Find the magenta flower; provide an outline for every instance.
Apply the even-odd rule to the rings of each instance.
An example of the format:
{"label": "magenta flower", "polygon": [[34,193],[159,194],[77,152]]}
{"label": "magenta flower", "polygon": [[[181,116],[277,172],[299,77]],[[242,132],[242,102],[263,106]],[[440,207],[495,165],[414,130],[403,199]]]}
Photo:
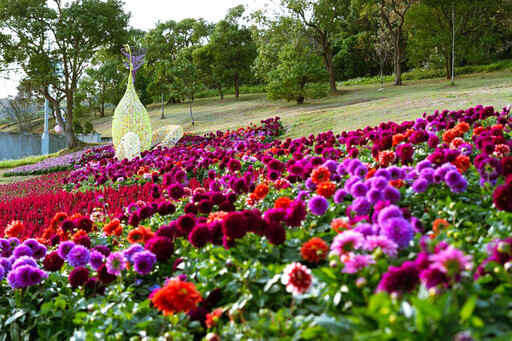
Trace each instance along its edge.
{"label": "magenta flower", "polygon": [[361,233],[350,230],[346,230],[348,231],[344,231],[336,236],[333,241],[330,248],[333,253],[339,256],[347,254],[362,247],[364,241],[364,237]]}
{"label": "magenta flower", "polygon": [[371,235],[366,237],[364,244],[364,249],[369,251],[373,251],[378,248],[380,248],[384,254],[392,257],[396,257],[397,253],[398,245],[392,240],[385,236],[379,236]]}
{"label": "magenta flower", "polygon": [[106,263],[107,272],[112,275],[117,276],[121,274],[122,270],[126,268],[127,262],[127,261],[124,255],[120,252],[112,252],[108,257]]}
{"label": "magenta flower", "polygon": [[357,255],[353,256],[349,256],[348,260],[344,261],[345,266],[344,267],[342,271],[343,273],[347,273],[352,274],[356,273],[364,268],[368,267],[370,264],[374,264],[375,262],[372,257],[371,255]]}
{"label": "magenta flower", "polygon": [[439,253],[429,256],[429,259],[432,263],[431,267],[439,270],[444,273],[449,277],[452,277],[457,275],[461,272],[465,270],[470,270],[472,267],[471,259],[472,261],[472,256],[468,255],[464,255],[462,251],[452,246],[449,246],[445,249],[440,251]]}

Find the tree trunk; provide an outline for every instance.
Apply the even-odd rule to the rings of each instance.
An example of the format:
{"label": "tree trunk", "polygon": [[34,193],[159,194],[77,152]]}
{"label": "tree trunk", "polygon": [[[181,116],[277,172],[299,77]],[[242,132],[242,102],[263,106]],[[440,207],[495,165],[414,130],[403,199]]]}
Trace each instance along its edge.
{"label": "tree trunk", "polygon": [[105,103],[104,99],[102,99],[101,104],[101,113],[100,117],[104,118],[105,116]]}
{"label": "tree trunk", "polygon": [[73,94],[71,92],[71,95],[67,96],[66,119],[66,125],[65,134],[68,144],[68,149],[72,149],[78,147],[78,146],[83,143],[78,139],[74,133],[72,123],[73,98]]}
{"label": "tree trunk", "polygon": [[383,64],[384,64],[382,60],[379,64],[380,68],[380,73],[379,71],[380,78],[380,82],[382,85],[383,81]]}
{"label": "tree trunk", "polygon": [[234,82],[235,94],[235,98],[239,99],[239,76],[238,72],[235,73]]}
{"label": "tree trunk", "polygon": [[445,58],[445,62],[446,78],[449,79],[451,78],[451,59],[446,53],[444,57]]}
{"label": "tree trunk", "polygon": [[394,66],[395,78],[394,85],[397,86],[402,85],[401,72],[401,46],[400,42],[401,36],[401,31],[397,30],[394,35]]}
{"label": "tree trunk", "polygon": [[192,112],[192,105],[191,98],[189,95],[188,99],[189,105],[189,110],[192,121],[192,125],[196,125],[195,124]]}
{"label": "tree trunk", "polygon": [[328,46],[323,48],[323,52],[322,54],[324,65],[325,66],[328,73],[329,81],[329,93],[334,95],[337,91],[336,84],[335,70],[335,66],[333,60],[332,50]]}
{"label": "tree trunk", "polygon": [[217,87],[220,97],[221,100],[224,99],[222,88],[220,83],[217,83]]}

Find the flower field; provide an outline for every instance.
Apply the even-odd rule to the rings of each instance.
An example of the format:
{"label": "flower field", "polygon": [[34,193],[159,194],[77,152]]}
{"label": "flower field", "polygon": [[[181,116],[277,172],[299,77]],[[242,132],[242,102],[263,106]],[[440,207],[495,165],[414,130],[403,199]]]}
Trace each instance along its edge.
{"label": "flower field", "polygon": [[496,112],[492,107],[479,106],[465,110],[436,112],[404,123],[387,122],[350,132],[327,132],[314,136],[281,140],[282,127],[278,117],[234,131],[210,133],[204,136],[185,135],[173,149],[151,149],[132,161],[115,159],[112,145],[85,151],[62,164],[71,171],[39,177],[40,190],[31,182],[0,186],[0,270],[0,339],[22,340],[103,339],[216,340],[512,340],[512,118],[508,107]]}

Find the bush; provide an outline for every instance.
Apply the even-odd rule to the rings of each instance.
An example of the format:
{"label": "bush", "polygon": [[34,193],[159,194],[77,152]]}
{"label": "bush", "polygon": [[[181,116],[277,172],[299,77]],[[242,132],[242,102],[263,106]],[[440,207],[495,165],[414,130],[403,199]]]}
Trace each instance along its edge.
{"label": "bush", "polygon": [[83,128],[83,132],[84,134],[88,134],[95,133],[95,130],[92,123],[90,121],[86,121],[84,124]]}
{"label": "bush", "polygon": [[73,122],[73,130],[75,133],[76,134],[82,134],[84,130],[84,129],[80,121],[76,120],[74,121]]}
{"label": "bush", "polygon": [[[501,60],[494,63],[486,65],[469,65],[455,68],[455,75],[458,76],[468,74],[486,72],[491,72],[505,70],[512,70],[512,60]],[[439,78],[445,77],[446,73],[445,69],[423,69],[413,69],[402,74],[402,80],[415,80]],[[364,77],[347,80],[340,83],[341,86],[363,85],[368,84],[376,84],[380,83],[380,79],[379,75],[374,77]],[[383,78],[384,82],[394,82],[394,77],[392,74]]]}

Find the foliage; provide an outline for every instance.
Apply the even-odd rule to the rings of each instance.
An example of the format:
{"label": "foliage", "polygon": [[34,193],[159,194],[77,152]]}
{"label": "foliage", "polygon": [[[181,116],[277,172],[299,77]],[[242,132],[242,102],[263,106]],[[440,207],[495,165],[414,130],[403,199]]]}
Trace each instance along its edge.
{"label": "foliage", "polygon": [[322,0],[318,1],[300,0],[281,0],[281,6],[289,10],[303,24],[303,29],[308,35],[313,40],[317,43],[318,48],[317,52],[321,56],[329,78],[329,93],[336,93],[336,86],[335,81],[337,77],[335,67],[333,60],[333,40],[343,29],[349,14],[350,1],[346,0]]}
{"label": "foliage", "polygon": [[[451,76],[451,62],[453,28],[455,31],[455,46],[456,64],[462,65],[467,64],[476,64],[488,61],[491,54],[497,54],[503,43],[499,38],[506,34],[504,26],[499,23],[504,20],[500,17],[509,10],[510,3],[506,2],[499,3],[494,1],[462,1],[430,0],[413,7],[409,15],[407,25],[412,37],[408,41],[408,59],[411,66],[417,66],[432,65],[437,68],[444,66],[446,70],[446,78]],[[452,8],[455,21],[455,28],[452,27]],[[480,47],[486,45],[485,50]]]}
{"label": "foliage", "polygon": [[306,98],[319,98],[327,95],[327,89],[326,84],[321,81],[325,78],[326,72],[317,56],[302,52],[299,52],[291,46],[288,50],[282,50],[279,56],[280,63],[275,70],[271,71],[269,75],[270,82],[267,87],[268,91],[268,99],[275,100],[283,99],[287,101],[295,101],[299,104],[303,103]]}
{"label": "foliage", "polygon": [[235,90],[235,97],[239,98],[239,88],[242,82],[250,80],[252,76],[250,71],[250,67],[253,62],[256,55],[256,48],[251,36],[251,31],[241,22],[245,11],[244,6],[240,5],[229,10],[225,18],[217,23],[214,30],[210,36],[210,41],[211,51],[214,61],[213,73],[215,78],[222,75],[222,81],[231,83]]}
{"label": "foliage", "polygon": [[[57,120],[66,135],[70,148],[79,143],[72,131],[74,93],[85,67],[95,53],[101,48],[119,49],[126,35],[126,28],[129,16],[123,12],[122,3],[117,0],[100,1],[96,0],[73,1],[64,4],[60,1],[55,1],[51,6],[45,1],[25,1],[22,6],[19,2],[4,0],[0,2],[0,27],[9,30],[9,35],[0,41],[3,57],[8,63],[17,63],[45,98],[49,100],[54,109]],[[66,98],[66,125],[60,110],[60,102]],[[52,91],[48,92],[48,84],[52,84]]]}
{"label": "foliage", "polygon": [[[97,338],[200,339],[208,337],[238,340],[251,339],[432,340],[508,340],[512,334],[510,295],[512,262],[512,207],[507,199],[512,163],[510,148],[512,121],[508,107],[496,113],[492,107],[479,106],[465,110],[436,112],[413,121],[385,123],[336,135],[331,131],[296,139],[277,140],[281,127],[278,119],[263,120],[261,125],[198,136],[186,135],[175,147],[146,151],[140,159],[117,161],[110,145],[85,152],[68,179],[74,193],[44,193],[0,203],[0,209],[8,215],[0,224],[6,237],[20,236],[22,245],[15,239],[2,239],[2,267],[14,266],[0,282],[0,336],[8,339]],[[161,256],[143,275],[138,269],[135,248]],[[46,268],[39,282],[15,289],[25,278],[15,279],[20,270]],[[106,259],[84,261],[84,270],[73,265],[84,260],[73,251],[88,252],[89,248],[112,254]],[[54,250],[63,263],[51,272],[43,257]],[[114,257],[122,258],[129,266],[115,266]],[[189,301],[192,294],[201,301]]]}

